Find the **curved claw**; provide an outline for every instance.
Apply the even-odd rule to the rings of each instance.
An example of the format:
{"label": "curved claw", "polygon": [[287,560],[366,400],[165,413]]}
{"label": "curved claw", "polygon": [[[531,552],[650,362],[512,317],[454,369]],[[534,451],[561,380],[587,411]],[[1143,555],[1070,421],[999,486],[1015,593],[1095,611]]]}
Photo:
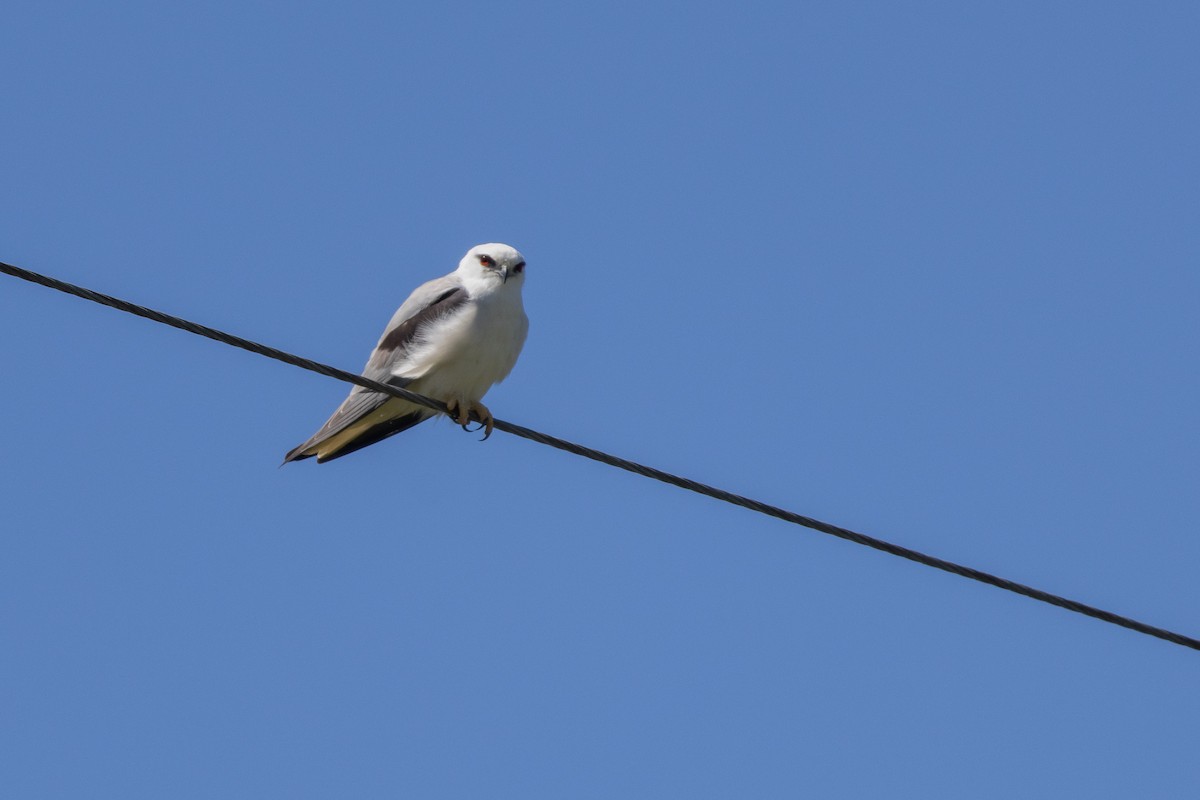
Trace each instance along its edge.
{"label": "curved claw", "polygon": [[[473,433],[482,430],[486,431],[484,437],[479,441],[486,441],[491,435],[494,429],[494,419],[490,411],[480,403],[473,404],[469,407],[465,407],[451,400],[447,405],[448,412],[456,424],[466,432]],[[476,414],[479,427],[472,430],[469,426],[472,421],[471,414]]]}

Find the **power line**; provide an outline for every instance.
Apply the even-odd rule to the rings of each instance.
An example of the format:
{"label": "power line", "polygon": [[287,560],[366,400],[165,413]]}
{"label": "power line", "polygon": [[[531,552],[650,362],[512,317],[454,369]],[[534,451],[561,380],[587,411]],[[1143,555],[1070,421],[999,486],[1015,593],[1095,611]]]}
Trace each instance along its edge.
{"label": "power line", "polygon": [[[987,584],[1077,613],[1195,650],[1200,650],[1200,640],[1148,624],[975,569],[913,550],[736,494],[501,420],[495,420],[495,429],[763,514],[966,578]],[[445,404],[409,391],[377,382],[358,375],[152,309],[1,262],[0,272],[292,365],[443,412],[447,411]]]}

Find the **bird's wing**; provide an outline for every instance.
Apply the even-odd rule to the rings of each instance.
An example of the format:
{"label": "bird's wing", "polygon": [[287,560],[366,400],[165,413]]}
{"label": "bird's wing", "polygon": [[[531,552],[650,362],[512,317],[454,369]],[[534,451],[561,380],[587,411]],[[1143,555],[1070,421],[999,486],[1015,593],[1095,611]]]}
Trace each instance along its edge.
{"label": "bird's wing", "polygon": [[[430,324],[442,319],[466,303],[469,297],[460,280],[452,274],[421,285],[399,308],[385,329],[363,372],[363,376],[399,388],[405,387],[415,379],[397,375],[412,348],[420,341],[421,334]],[[342,404],[314,435],[285,456],[284,463],[315,455],[318,447],[380,409],[392,396],[356,385]],[[382,415],[377,424],[366,426],[353,440],[369,437],[374,442],[412,426],[436,412],[408,405],[404,410],[404,417],[411,417],[403,427],[397,426],[393,415]],[[345,453],[350,441],[337,449]],[[380,436],[384,425],[389,431]]]}
{"label": "bird's wing", "polygon": [[452,314],[469,301],[469,296],[459,277],[453,273],[420,286],[401,306],[384,331],[363,372],[363,376],[384,382],[405,372],[405,367],[411,353],[422,341],[422,335],[430,325]]}

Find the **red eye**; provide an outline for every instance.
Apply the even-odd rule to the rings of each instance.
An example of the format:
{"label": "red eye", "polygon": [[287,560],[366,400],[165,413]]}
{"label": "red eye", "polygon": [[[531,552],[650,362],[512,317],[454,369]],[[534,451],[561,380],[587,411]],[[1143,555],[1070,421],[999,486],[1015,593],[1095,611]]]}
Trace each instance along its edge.
{"label": "red eye", "polygon": [[513,271],[516,273],[523,273],[526,265],[523,260],[514,266]]}
{"label": "red eye", "polygon": [[486,267],[494,267],[496,264],[495,260],[491,257],[487,255],[480,255],[479,258],[481,264]]}

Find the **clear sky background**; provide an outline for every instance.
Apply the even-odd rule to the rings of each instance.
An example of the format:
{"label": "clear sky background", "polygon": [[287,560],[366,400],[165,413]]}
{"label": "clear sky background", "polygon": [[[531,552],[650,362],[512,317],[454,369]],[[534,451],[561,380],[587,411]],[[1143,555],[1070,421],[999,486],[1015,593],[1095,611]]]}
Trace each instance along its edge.
{"label": "clear sky background", "polygon": [[[513,376],[487,396],[498,416],[1166,627],[1200,636],[1198,445],[1200,441],[1200,11],[1195,3],[619,3],[81,4],[9,2],[0,34],[0,258],[356,371],[394,309],[418,283],[448,272],[474,243],[508,241],[527,255],[530,338]],[[277,465],[344,397],[346,385],[5,277],[0,279],[0,795],[15,798],[512,797],[1193,797],[1200,780],[1200,654],[500,434],[483,444],[441,420],[329,465]]]}

